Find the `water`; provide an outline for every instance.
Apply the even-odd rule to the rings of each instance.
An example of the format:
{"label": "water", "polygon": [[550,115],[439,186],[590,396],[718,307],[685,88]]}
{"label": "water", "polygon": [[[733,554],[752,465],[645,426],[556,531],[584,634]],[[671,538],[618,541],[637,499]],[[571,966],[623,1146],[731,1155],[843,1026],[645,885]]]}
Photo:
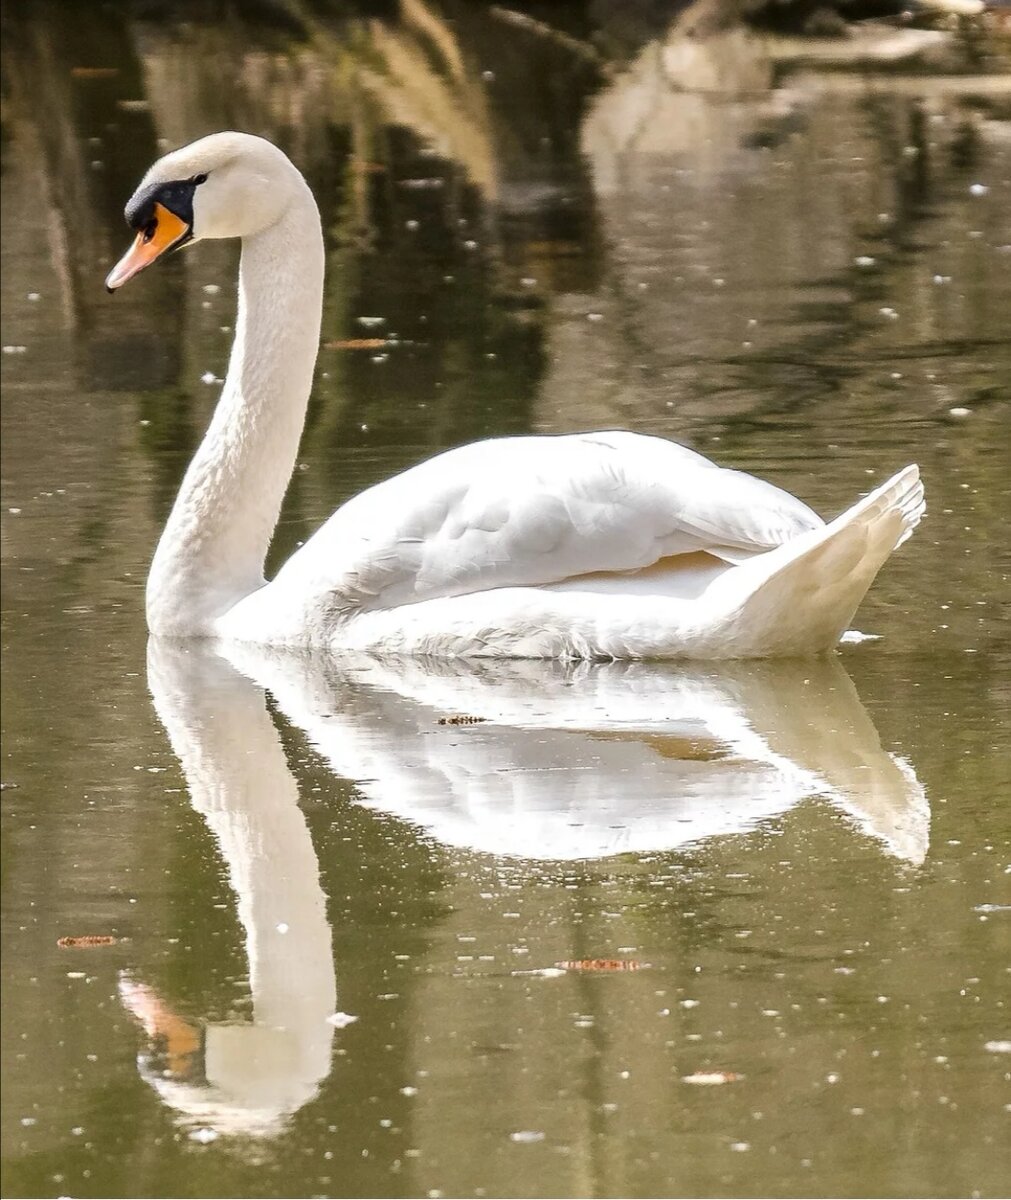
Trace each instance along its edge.
{"label": "water", "polygon": [[[3,183],[4,1194],[39,1196],[1001,1195],[1007,1191],[1009,667],[1008,443],[1011,162],[1006,46],[997,27],[933,49],[926,68],[816,67],[735,37],[700,47],[558,9],[559,38],[471,6],[406,4],[401,17],[294,28],[157,24],[98,9],[84,24],[45,4],[6,18]],[[147,645],[141,602],[146,565],[182,470],[212,408],[226,361],[234,301],[234,248],[202,245],[108,298],[100,281],[127,241],[119,209],[159,148],[227,125],[269,134],[295,156],[319,196],[330,245],[327,305],[315,400],[274,553],[280,560],[345,497],[438,449],[480,436],[618,425],[667,435],[786,486],[829,515],[908,460],[926,477],[929,518],[880,576],[857,621],[878,638],[809,664],[398,666]],[[583,960],[626,960],[638,970],[559,969]],[[90,935],[114,944],[63,948],[57,940]]]}

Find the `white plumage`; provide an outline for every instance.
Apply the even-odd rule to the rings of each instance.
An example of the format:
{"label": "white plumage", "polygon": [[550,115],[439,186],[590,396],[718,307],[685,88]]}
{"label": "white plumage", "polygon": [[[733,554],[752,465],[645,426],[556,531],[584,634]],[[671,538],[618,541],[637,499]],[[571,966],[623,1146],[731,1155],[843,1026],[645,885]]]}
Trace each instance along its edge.
{"label": "white plumage", "polygon": [[[923,493],[916,468],[910,466],[828,526],[800,500],[752,476],[718,467],[693,451],[661,439],[621,432],[491,440],[446,452],[346,502],[267,584],[262,566],[298,448],[318,342],[322,295],[323,251],[318,212],[305,181],[281,152],[263,140],[231,133],[213,135],[161,159],[146,176],[138,197],[177,179],[207,178],[193,192],[192,236],[243,236],[239,312],[228,377],[213,422],[187,474],[156,554],[148,586],[148,621],[153,632],[289,645],[319,645],[403,654],[580,658],[733,657],[806,654],[827,650],[837,642],[881,565],[923,515]],[[130,277],[120,266],[109,279],[112,286]]]}

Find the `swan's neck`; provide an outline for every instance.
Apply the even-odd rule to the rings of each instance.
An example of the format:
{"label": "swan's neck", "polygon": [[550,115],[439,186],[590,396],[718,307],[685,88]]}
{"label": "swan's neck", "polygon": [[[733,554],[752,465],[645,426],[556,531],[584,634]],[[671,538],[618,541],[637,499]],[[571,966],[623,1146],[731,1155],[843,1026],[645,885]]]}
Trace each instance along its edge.
{"label": "swan's neck", "polygon": [[236,334],[225,384],[210,426],[188,470],[153,559],[147,587],[147,617],[151,632],[176,635],[213,634],[215,620],[264,584],[264,561],[296,458],[310,392],[321,321],[324,252],[318,210],[306,185],[276,224],[242,242]]}

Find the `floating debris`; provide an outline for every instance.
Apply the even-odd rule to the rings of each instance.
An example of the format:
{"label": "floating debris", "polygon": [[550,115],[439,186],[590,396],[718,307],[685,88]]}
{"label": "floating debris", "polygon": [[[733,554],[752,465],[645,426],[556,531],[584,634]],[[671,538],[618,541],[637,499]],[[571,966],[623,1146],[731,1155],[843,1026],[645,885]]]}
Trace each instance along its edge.
{"label": "floating debris", "polygon": [[113,67],[97,67],[75,66],[70,69],[70,75],[75,78],[90,79],[111,78],[119,75],[119,68]]}
{"label": "floating debris", "polygon": [[219,1136],[216,1130],[208,1127],[203,1127],[194,1130],[188,1134],[190,1140],[203,1144],[208,1144],[216,1140]]}
{"label": "floating debris", "polygon": [[387,341],[382,338],[348,338],[334,340],[323,343],[323,349],[362,350],[370,350],[381,349],[388,345]]}
{"label": "floating debris", "polygon": [[522,1144],[531,1144],[540,1142],[545,1139],[545,1135],[543,1131],[525,1130],[513,1132],[509,1136],[511,1142]]}
{"label": "floating debris", "polygon": [[336,1028],[341,1029],[346,1027],[358,1021],[358,1016],[349,1014],[344,1012],[337,1012],[326,1018],[327,1022]]}
{"label": "floating debris", "polygon": [[66,936],[58,938],[57,945],[61,948],[86,948],[115,945],[119,939],[111,935],[83,935],[81,936]]}
{"label": "floating debris", "polygon": [[682,1077],[682,1082],[695,1085],[710,1086],[716,1086],[740,1081],[744,1079],[743,1075],[733,1072],[713,1071],[711,1072],[697,1072]]}
{"label": "floating debris", "polygon": [[452,726],[471,725],[485,722],[487,718],[463,714],[449,717],[443,717],[438,719],[438,724],[445,726]]}
{"label": "floating debris", "polygon": [[635,971],[647,968],[651,965],[634,959],[586,959],[582,960],[568,960],[555,963],[555,967],[564,971],[618,972]]}

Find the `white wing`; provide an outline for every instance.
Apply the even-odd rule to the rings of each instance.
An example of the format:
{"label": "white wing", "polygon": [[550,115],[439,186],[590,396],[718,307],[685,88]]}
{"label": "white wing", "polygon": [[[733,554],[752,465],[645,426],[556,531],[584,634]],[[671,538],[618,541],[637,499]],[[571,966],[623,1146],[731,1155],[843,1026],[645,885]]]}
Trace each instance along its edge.
{"label": "white wing", "polygon": [[501,587],[547,585],[592,572],[633,572],[668,556],[703,551],[734,562],[774,547],[824,523],[812,510],[785,492],[752,476],[718,467],[691,450],[662,439],[624,432],[504,439],[476,443],[437,456],[351,499],[287,562],[271,587],[305,600],[329,594],[334,612],[391,607]]}

